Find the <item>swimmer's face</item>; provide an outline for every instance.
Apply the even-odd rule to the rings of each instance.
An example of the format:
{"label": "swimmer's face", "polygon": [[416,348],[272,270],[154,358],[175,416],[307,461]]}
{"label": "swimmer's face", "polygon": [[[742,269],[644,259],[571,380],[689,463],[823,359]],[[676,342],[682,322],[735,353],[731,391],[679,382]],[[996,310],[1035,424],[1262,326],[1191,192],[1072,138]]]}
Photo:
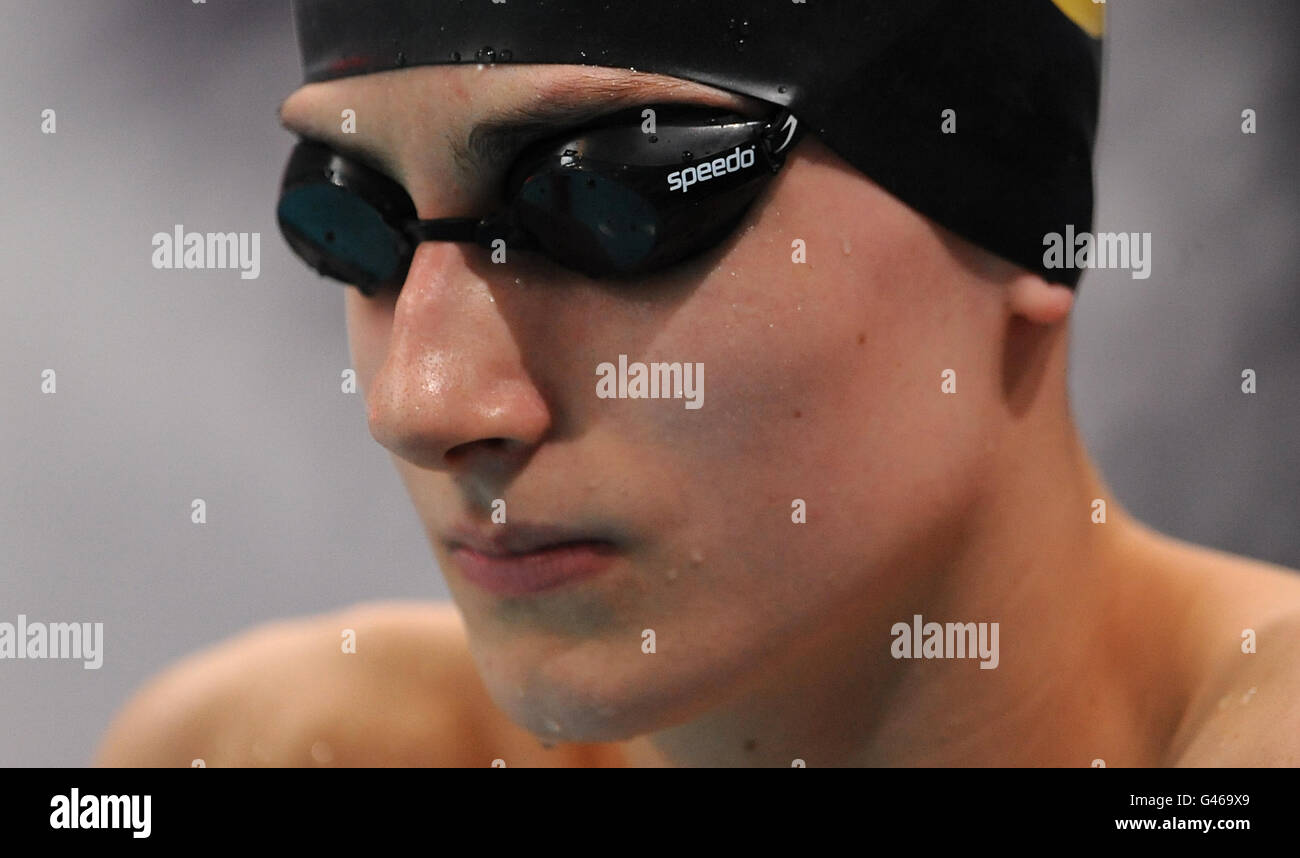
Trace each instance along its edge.
{"label": "swimmer's face", "polygon": [[[487,249],[452,243],[422,243],[403,287],[368,299],[350,287],[345,294],[351,348],[374,438],[391,451],[466,623],[475,659],[497,703],[525,727],[557,739],[613,740],[672,725],[717,704],[819,634],[854,625],[898,596],[925,552],[946,551],[986,476],[986,442],[997,435],[1002,313],[997,264],[905,207],[808,136],[730,237],[704,256],[628,285],[596,281],[521,251],[494,265]],[[286,125],[341,148],[365,149],[408,190],[422,219],[493,212],[508,159],[478,167],[456,155],[477,121],[497,110],[541,104],[557,86],[592,93],[621,84],[626,95],[612,107],[679,101],[766,115],[768,110],[709,87],[627,71],[570,66],[434,66],[304,86],[282,108]],[[703,365],[701,408],[687,408],[685,398],[600,398],[598,365],[626,361]],[[587,545],[525,557],[486,558],[569,540]],[[545,574],[597,573],[530,592]],[[356,134],[340,134],[341,112],[356,110]],[[958,394],[941,392],[944,370],[957,372]],[[498,576],[495,590],[472,579],[474,571]],[[637,96],[627,84],[658,84]],[[889,628],[873,635],[887,652]]]}

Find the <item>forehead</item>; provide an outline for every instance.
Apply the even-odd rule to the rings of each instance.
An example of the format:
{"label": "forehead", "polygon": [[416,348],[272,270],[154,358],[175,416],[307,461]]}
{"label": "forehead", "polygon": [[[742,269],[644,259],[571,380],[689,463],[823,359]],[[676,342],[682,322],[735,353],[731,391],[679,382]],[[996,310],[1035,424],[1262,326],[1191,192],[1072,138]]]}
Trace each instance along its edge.
{"label": "forehead", "polygon": [[575,91],[590,91],[593,96],[622,93],[634,98],[676,96],[718,99],[722,106],[752,103],[751,99],[710,86],[681,78],[623,69],[576,65],[524,64],[483,65],[457,64],[423,66],[357,76],[304,85],[293,93],[282,105],[282,114],[288,117],[339,96],[365,97],[379,101],[387,97],[415,97],[433,93],[460,99],[530,95],[537,97],[568,95]]}
{"label": "forehead", "polygon": [[680,101],[734,110],[752,116],[761,116],[765,110],[758,100],[685,79],[628,70],[587,66],[510,64],[423,66],[304,85],[289,96],[280,107],[281,122],[294,131],[328,141],[337,137],[343,110],[355,110],[357,135],[367,130],[383,138],[407,137],[435,125],[447,132],[485,117],[543,105],[572,105],[574,115],[595,105],[611,110],[643,103]]}

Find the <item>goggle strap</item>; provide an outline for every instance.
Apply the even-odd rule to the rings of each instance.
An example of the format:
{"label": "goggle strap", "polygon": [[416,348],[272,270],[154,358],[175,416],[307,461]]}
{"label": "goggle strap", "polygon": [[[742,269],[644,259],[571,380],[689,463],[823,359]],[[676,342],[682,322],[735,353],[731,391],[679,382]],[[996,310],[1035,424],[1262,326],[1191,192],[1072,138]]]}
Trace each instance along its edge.
{"label": "goggle strap", "polygon": [[438,219],[411,221],[406,226],[407,235],[415,243],[427,241],[475,242],[480,222],[479,218],[445,218]]}
{"label": "goggle strap", "polygon": [[531,235],[513,226],[508,215],[494,215],[482,219],[465,217],[410,221],[406,227],[406,235],[415,245],[427,241],[441,241],[471,243],[493,250],[493,243],[498,239],[504,240],[508,248],[521,249],[532,249],[537,246]]}

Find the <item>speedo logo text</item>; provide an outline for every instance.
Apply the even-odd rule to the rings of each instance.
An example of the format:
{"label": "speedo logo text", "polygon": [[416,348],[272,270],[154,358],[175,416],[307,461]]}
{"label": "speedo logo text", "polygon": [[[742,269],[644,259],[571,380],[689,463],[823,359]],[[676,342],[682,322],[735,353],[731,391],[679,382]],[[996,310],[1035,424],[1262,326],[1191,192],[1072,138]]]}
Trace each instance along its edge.
{"label": "speedo logo text", "polygon": [[756,162],[756,148],[752,145],[742,151],[739,146],[730,154],[724,157],[719,157],[669,174],[667,179],[670,190],[687,193],[692,185],[720,177],[753,166]]}

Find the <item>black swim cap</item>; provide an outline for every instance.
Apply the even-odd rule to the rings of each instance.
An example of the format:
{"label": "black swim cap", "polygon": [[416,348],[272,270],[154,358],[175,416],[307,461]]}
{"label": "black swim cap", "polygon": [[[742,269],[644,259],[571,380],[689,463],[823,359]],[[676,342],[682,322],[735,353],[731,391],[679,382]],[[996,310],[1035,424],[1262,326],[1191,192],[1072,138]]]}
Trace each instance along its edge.
{"label": "black swim cap", "polygon": [[[832,150],[909,206],[969,240],[1052,281],[1075,286],[1082,270],[1044,267],[1044,236],[1092,230],[1092,155],[1100,96],[1100,8],[1088,0],[693,0],[507,0],[292,0],[306,83],[417,65],[484,62],[575,64],[625,68],[688,79],[787,107]],[[944,133],[946,110],[955,111],[955,133]]]}

